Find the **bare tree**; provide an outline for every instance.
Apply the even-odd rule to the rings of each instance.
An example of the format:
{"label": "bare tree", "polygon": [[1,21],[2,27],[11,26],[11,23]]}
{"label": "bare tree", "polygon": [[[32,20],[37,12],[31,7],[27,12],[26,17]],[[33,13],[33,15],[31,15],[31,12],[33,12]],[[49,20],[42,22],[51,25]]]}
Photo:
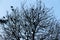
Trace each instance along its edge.
{"label": "bare tree", "polygon": [[7,22],[5,25],[7,25],[7,27],[4,27],[4,30],[6,34],[5,37],[6,40],[20,40],[20,21],[21,23],[20,18],[21,18],[19,13],[18,9],[14,9],[12,5],[11,8],[12,11],[10,15],[9,16],[7,11],[7,16],[6,16],[8,21]]}
{"label": "bare tree", "polygon": [[[57,33],[54,35],[57,35],[58,34],[56,30],[55,30],[58,24],[57,25],[56,21],[53,16],[51,12],[50,12],[52,8],[48,9],[50,8],[45,7],[45,5],[42,6],[42,5],[41,1],[37,1],[37,3],[36,8],[32,7],[28,9],[29,8],[25,9],[24,6],[24,4],[23,4],[21,9],[22,9],[20,13],[18,9],[14,9],[12,5],[11,8],[12,11],[10,15],[7,14],[7,19],[8,21],[4,24],[8,26],[3,28],[5,29],[4,30],[6,34],[5,37],[6,40],[20,40],[22,37],[22,40],[42,40],[47,39],[48,40],[52,39],[50,40],[53,40],[52,34],[55,33]],[[7,13],[8,13],[8,12],[7,11]],[[50,39],[49,39],[49,38],[50,38]]]}
{"label": "bare tree", "polygon": [[[45,32],[46,34],[43,33],[42,35],[39,33],[42,33],[38,30],[42,30],[46,31],[43,29],[48,29],[46,28],[54,26],[53,20],[54,22],[53,18],[54,19],[53,15],[51,15],[51,12],[50,12],[52,8],[50,9],[45,7],[45,5],[42,7],[41,1],[38,1],[38,3],[36,7],[37,8],[32,7],[29,9],[25,9],[22,7],[23,12],[22,13],[23,17],[22,15],[23,19],[23,23],[21,23],[21,25],[24,29],[25,33],[24,31],[25,36],[24,34],[25,38],[26,36],[25,40],[38,40],[36,39],[41,40],[45,39],[45,35],[49,35],[50,36],[50,34],[49,33],[51,32],[48,33]],[[47,30],[46,30],[47,32],[49,31]],[[40,37],[41,35],[41,39]]]}

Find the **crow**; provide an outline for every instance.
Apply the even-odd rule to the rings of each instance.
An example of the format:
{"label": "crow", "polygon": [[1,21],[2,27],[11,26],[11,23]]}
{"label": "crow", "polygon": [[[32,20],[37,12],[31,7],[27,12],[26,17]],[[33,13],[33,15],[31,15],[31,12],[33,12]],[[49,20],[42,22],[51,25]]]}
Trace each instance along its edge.
{"label": "crow", "polygon": [[13,8],[13,6],[10,7]]}

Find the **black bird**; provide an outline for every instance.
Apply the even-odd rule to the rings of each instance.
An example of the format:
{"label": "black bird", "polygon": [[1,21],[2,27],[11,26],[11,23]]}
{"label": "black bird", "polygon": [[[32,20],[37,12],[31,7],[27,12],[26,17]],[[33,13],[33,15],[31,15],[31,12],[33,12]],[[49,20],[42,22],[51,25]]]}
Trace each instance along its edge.
{"label": "black bird", "polygon": [[14,11],[14,9],[10,9],[13,11]]}
{"label": "black bird", "polygon": [[10,7],[13,8],[13,6]]}
{"label": "black bird", "polygon": [[5,18],[4,15],[3,18]]}
{"label": "black bird", "polygon": [[32,7],[32,12],[34,10]]}

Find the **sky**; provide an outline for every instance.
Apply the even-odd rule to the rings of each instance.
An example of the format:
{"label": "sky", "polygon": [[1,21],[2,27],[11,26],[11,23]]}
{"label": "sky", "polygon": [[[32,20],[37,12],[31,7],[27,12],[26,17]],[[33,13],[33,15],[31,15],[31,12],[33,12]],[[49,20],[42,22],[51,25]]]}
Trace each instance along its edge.
{"label": "sky", "polygon": [[[6,11],[9,11],[10,13],[11,9],[10,7],[12,4],[15,8],[16,7],[20,8],[21,4],[23,4],[23,2],[26,2],[25,0],[0,0],[0,18],[6,15]],[[50,8],[53,7],[53,9],[54,13],[53,11],[55,18],[56,16],[56,19],[60,20],[60,0],[42,0],[43,3],[45,3],[46,7]],[[27,0],[27,1],[27,3],[25,4],[29,5],[29,2],[31,4],[35,4],[35,0]]]}

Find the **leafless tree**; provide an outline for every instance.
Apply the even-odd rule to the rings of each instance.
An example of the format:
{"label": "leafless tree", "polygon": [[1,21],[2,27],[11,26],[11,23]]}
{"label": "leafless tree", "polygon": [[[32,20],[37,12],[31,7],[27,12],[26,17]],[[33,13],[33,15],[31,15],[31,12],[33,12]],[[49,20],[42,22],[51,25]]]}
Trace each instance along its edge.
{"label": "leafless tree", "polygon": [[[7,19],[8,19],[7,23],[4,24],[8,26],[3,28],[5,29],[4,30],[6,34],[5,37],[6,40],[20,40],[22,37],[22,40],[47,40],[45,39],[49,40],[53,40],[52,34],[53,36],[54,32],[56,36],[58,33],[56,32],[58,31],[54,29],[56,29],[58,25],[55,19],[54,18],[54,17],[51,12],[51,9],[53,8],[48,9],[50,8],[45,7],[45,5],[42,6],[42,5],[41,1],[37,1],[37,4],[35,8],[33,7],[32,7],[28,9],[29,8],[25,9],[24,6],[24,4],[23,4],[21,9],[22,9],[20,13],[18,9],[14,9],[12,5],[11,8],[12,11],[10,15],[7,14]],[[55,38],[58,36],[53,37]],[[7,11],[7,13],[8,13],[8,12]]]}
{"label": "leafless tree", "polygon": [[10,15],[9,16],[7,11],[7,16],[6,17],[8,21],[7,22],[5,25],[7,25],[7,27],[4,27],[5,35],[5,39],[8,40],[20,40],[20,36],[21,38],[20,33],[20,21],[21,23],[20,18],[21,18],[19,13],[18,9],[14,9],[12,5],[11,7],[12,11]]}
{"label": "leafless tree", "polygon": [[[49,28],[52,28],[53,26],[55,26],[55,23],[54,22],[56,22],[54,21],[54,18],[51,12],[50,12],[52,8],[50,9],[45,7],[45,5],[42,7],[41,1],[38,1],[38,3],[35,9],[34,7],[32,7],[30,9],[24,9],[24,7],[22,7],[22,10],[23,10],[22,15],[23,15],[23,23],[21,23],[21,26],[23,27],[25,32],[24,33],[25,35],[24,35],[26,37],[25,40],[42,40],[45,39],[46,36],[45,35],[47,35],[50,36],[51,33],[49,32],[49,30],[46,29],[49,27]],[[47,31],[47,33],[45,32],[41,34],[40,30],[44,30],[44,31]],[[44,30],[45,28],[46,30]],[[54,21],[54,22],[53,22]],[[50,29],[51,30],[51,29]],[[53,30],[53,29],[52,30]],[[45,34],[46,33],[46,34]]]}

